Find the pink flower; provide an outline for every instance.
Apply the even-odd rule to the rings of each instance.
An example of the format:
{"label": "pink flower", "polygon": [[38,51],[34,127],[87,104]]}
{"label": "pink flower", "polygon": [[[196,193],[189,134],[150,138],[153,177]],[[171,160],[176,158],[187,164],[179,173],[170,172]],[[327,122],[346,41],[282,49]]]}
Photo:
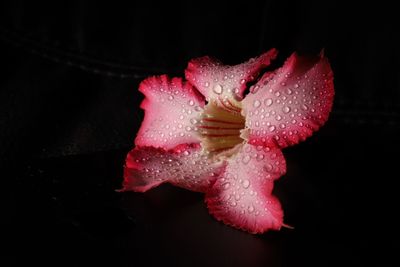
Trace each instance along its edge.
{"label": "pink flower", "polygon": [[141,83],[139,89],[146,97],[140,106],[145,110],[144,120],[135,140],[136,147],[127,154],[122,191],[144,192],[165,182],[191,190],[205,193],[205,201],[211,214],[228,225],[253,233],[261,233],[270,229],[279,230],[283,225],[283,213],[279,200],[272,195],[274,181],[286,172],[286,164],[281,149],[304,140],[325,123],[331,110],[334,96],[333,75],[328,61],[323,54],[314,58],[291,55],[280,69],[265,73],[254,85],[250,86],[248,95],[242,97],[248,83],[255,81],[261,70],[270,64],[277,54],[277,50],[273,49],[257,57],[237,66],[226,66],[213,58],[203,57],[190,61],[185,73],[187,81],[177,78],[170,79],[165,75],[148,78]]}

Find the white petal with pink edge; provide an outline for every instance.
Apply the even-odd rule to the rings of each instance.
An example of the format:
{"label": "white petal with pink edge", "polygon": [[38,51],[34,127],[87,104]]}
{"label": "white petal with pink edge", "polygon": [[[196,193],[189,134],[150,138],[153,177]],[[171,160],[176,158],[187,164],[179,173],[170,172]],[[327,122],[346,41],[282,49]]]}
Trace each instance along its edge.
{"label": "white petal with pink edge", "polygon": [[270,229],[279,230],[283,223],[283,213],[280,203],[272,194],[273,184],[274,180],[278,178],[285,173],[286,169],[285,160],[280,149],[246,144],[240,148],[240,151],[229,159],[227,167],[212,187],[206,194],[206,202],[210,212],[219,220],[240,229],[253,233],[261,233]]}
{"label": "white petal with pink edge", "polygon": [[149,77],[141,83],[139,89],[145,96],[141,106],[145,111],[144,120],[135,140],[136,146],[146,146],[161,147],[167,149],[171,149],[178,145],[186,143],[197,143],[199,140],[195,123],[199,118],[204,106],[204,99],[189,83],[183,82],[181,78],[177,78],[169,79],[166,75]]}
{"label": "white petal with pink edge", "polygon": [[243,92],[246,88],[247,83],[255,80],[261,70],[269,65],[271,61],[277,56],[277,50],[271,48],[271,50],[259,56],[239,65],[231,66],[224,65],[218,60],[208,57],[203,57],[191,60],[185,72],[186,79],[196,87],[209,101],[213,101],[218,105],[232,112],[241,112],[239,100],[243,97]]}
{"label": "white petal with pink edge", "polygon": [[147,147],[137,147],[131,150],[127,157],[124,172],[124,181],[122,191],[127,191],[144,192],[163,183],[168,182],[180,187],[194,191],[205,192],[211,185],[219,175],[224,168],[225,163],[218,161],[214,161],[206,155],[201,153],[201,149],[199,144],[193,144],[187,145],[183,144],[170,150],[165,150],[161,148]]}
{"label": "white petal with pink edge", "polygon": [[242,113],[246,118],[246,128],[249,128],[249,143],[256,145],[277,145],[282,148],[295,144],[311,136],[313,132],[318,130],[327,120],[332,107],[334,94],[333,83],[333,75],[328,61],[322,54],[317,58],[303,57],[293,54],[286,62],[283,67],[272,73],[266,73],[255,86],[259,88],[257,91],[248,94],[242,102],[243,111]]}

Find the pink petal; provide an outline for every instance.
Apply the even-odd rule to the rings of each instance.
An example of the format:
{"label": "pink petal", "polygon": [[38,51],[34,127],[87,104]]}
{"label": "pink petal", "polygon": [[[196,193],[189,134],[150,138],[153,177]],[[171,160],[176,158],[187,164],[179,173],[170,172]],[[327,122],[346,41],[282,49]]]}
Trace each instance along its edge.
{"label": "pink petal", "polygon": [[303,57],[293,54],[285,63],[283,67],[278,70],[274,73],[266,73],[255,86],[259,89],[249,93],[243,101],[243,111],[246,117],[246,127],[250,129],[249,136],[250,143],[256,145],[269,145],[276,144],[281,148],[298,143],[303,140],[312,135],[313,131],[317,131],[327,120],[332,107],[334,95],[333,74],[327,58],[322,55],[317,58],[311,58]]}
{"label": "pink petal", "polygon": [[218,104],[222,106],[227,106],[233,109],[238,109],[233,103],[224,103],[223,101],[227,99],[231,101],[242,99],[242,94],[246,87],[246,83],[254,80],[262,69],[269,65],[271,60],[275,58],[278,50],[272,49],[256,58],[251,59],[247,62],[233,66],[227,66],[215,59],[208,57],[203,57],[195,59],[189,62],[188,66],[185,72],[186,79],[190,82],[208,99],[218,100]]}
{"label": "pink petal", "polygon": [[180,187],[199,192],[205,192],[215,180],[224,167],[224,163],[220,161],[218,162],[213,162],[204,155],[201,154],[201,148],[199,144],[193,144],[191,145],[182,145],[170,150],[165,150],[161,148],[147,147],[137,147],[131,150],[127,156],[124,172],[124,181],[122,191],[127,191],[144,192],[165,182],[168,182]]}
{"label": "pink petal", "polygon": [[165,75],[151,77],[145,80],[140,84],[139,89],[145,96],[145,98],[141,105],[145,112],[144,120],[135,140],[135,144],[139,146],[148,146],[161,147],[166,149],[170,149],[182,143],[196,143],[200,141],[194,129],[194,124],[198,119],[204,105],[204,98],[188,83],[179,78],[170,79]]}
{"label": "pink petal", "polygon": [[235,227],[253,233],[261,233],[270,229],[279,230],[283,223],[283,213],[279,201],[271,194],[273,187],[273,181],[285,173],[286,169],[285,160],[281,151],[277,148],[272,148],[260,146],[256,147],[245,143],[238,153],[233,156],[229,161],[225,171],[206,194],[206,202],[210,211],[217,219]]}

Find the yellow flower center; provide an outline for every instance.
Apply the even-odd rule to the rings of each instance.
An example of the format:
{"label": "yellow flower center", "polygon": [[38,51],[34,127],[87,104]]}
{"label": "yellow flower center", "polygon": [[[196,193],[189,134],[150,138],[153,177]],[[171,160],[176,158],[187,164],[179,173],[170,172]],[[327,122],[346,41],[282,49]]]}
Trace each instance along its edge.
{"label": "yellow flower center", "polygon": [[222,152],[235,147],[237,145],[243,143],[245,136],[244,132],[245,124],[245,118],[241,115],[241,102],[226,99],[224,100],[219,99],[210,101],[208,103],[205,107],[200,119],[200,121],[197,127],[202,140],[201,145],[207,152]]}

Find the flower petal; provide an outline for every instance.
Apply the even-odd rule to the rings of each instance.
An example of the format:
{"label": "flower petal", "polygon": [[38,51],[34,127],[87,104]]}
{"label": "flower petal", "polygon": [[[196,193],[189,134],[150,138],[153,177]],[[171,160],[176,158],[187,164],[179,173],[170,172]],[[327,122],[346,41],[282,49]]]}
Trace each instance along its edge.
{"label": "flower petal", "polygon": [[285,160],[281,151],[275,147],[270,148],[261,146],[255,147],[246,143],[229,161],[225,171],[206,194],[206,202],[211,214],[225,223],[252,233],[261,233],[270,229],[279,230],[283,223],[283,213],[279,201],[271,194],[273,187],[273,181],[285,173],[286,169]]}
{"label": "flower petal", "polygon": [[201,148],[199,144],[192,144],[190,145],[182,145],[170,150],[165,150],[161,148],[147,147],[137,147],[131,150],[127,156],[124,172],[124,181],[122,191],[127,191],[144,192],[165,182],[168,182],[180,187],[199,192],[205,192],[215,180],[224,168],[224,163],[220,161],[218,162],[213,162],[206,156],[201,153]]}
{"label": "flower petal", "polygon": [[272,49],[256,58],[251,59],[247,62],[233,66],[227,66],[215,59],[208,57],[203,57],[195,59],[189,62],[188,66],[185,72],[186,79],[190,82],[205,96],[207,100],[214,100],[218,105],[234,111],[240,109],[240,106],[236,100],[242,99],[243,92],[246,88],[246,83],[254,80],[262,69],[269,65],[271,60],[275,58],[278,50]]}
{"label": "flower petal", "polygon": [[275,144],[282,148],[295,144],[303,140],[312,135],[313,131],[318,130],[327,120],[332,107],[334,94],[333,78],[333,74],[328,61],[322,54],[317,58],[300,57],[294,53],[285,63],[283,67],[278,70],[274,73],[266,73],[255,86],[259,89],[249,93],[243,101],[243,115],[246,116],[246,127],[250,129],[249,134],[250,143],[256,145],[270,145]]}
{"label": "flower petal", "polygon": [[141,105],[145,112],[144,120],[135,140],[136,146],[148,146],[161,147],[165,149],[170,149],[182,143],[195,143],[199,142],[199,138],[195,130],[194,123],[199,117],[204,105],[204,98],[188,83],[179,78],[170,79],[165,75],[151,77],[145,80],[140,84],[139,89],[145,96],[145,98]]}

